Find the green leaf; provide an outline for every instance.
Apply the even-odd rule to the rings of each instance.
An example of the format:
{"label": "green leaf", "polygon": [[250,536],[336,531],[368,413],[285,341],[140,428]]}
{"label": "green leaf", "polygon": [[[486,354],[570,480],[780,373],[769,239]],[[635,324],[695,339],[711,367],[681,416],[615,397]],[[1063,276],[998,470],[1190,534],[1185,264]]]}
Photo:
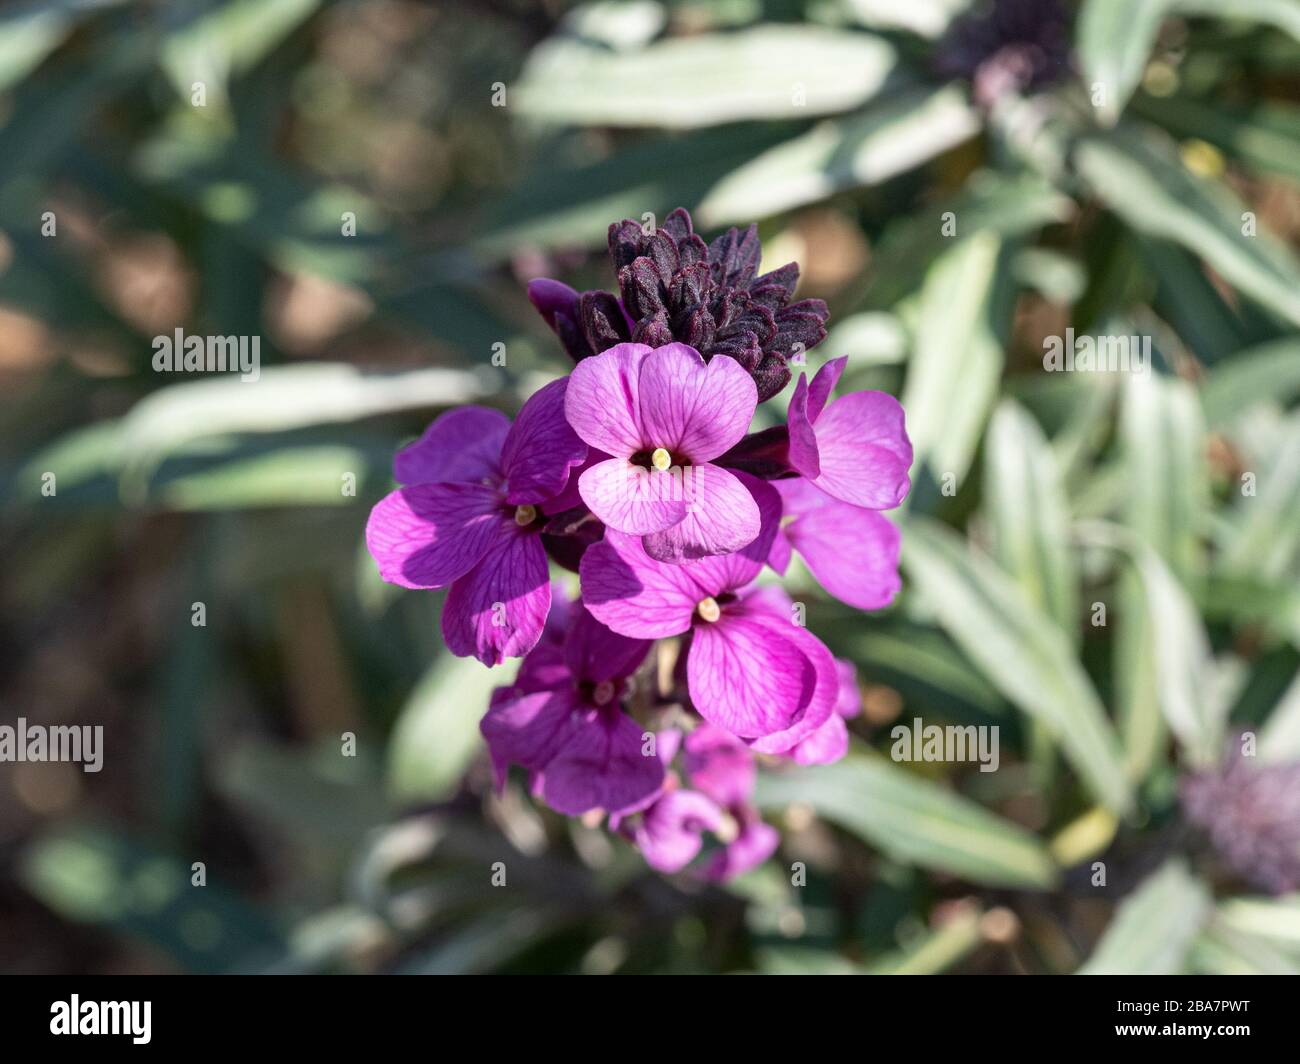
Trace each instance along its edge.
{"label": "green leaf", "polygon": [[1300,339],[1286,338],[1258,346],[1238,353],[1213,367],[1202,385],[1201,399],[1210,426],[1222,428],[1257,404],[1269,402],[1287,404],[1300,395]]}
{"label": "green leaf", "polygon": [[1081,666],[1065,633],[1047,616],[1029,602],[1014,581],[986,556],[977,553],[946,527],[926,518],[910,517],[903,526],[902,559],[907,574],[957,645],[1013,703],[1032,719],[1039,720],[1058,743],[1098,801],[1116,813],[1126,812],[1132,802],[1118,741],[1096,693]]}
{"label": "green leaf", "polygon": [[1216,923],[1238,934],[1266,942],[1295,961],[1300,960],[1300,894],[1293,893],[1273,898],[1241,897],[1227,900],[1221,903],[1216,914]]}
{"label": "green leaf", "polygon": [[610,220],[640,217],[649,210],[661,217],[677,206],[696,207],[714,185],[763,152],[789,140],[797,126],[787,123],[737,125],[667,136],[639,142],[610,156],[579,166],[561,166],[549,158],[525,175],[518,188],[490,211],[484,235],[474,247],[488,258],[512,255],[521,241],[545,247],[605,247]]}
{"label": "green leaf", "polygon": [[975,950],[983,941],[983,935],[980,928],[982,913],[977,905],[961,905],[957,912],[941,926],[927,933],[895,954],[872,961],[866,967],[867,974],[895,975],[918,975],[935,974],[948,970]]}
{"label": "green leaf", "polygon": [[1208,485],[1205,458],[1205,428],[1196,395],[1189,383],[1149,371],[1128,376],[1123,398],[1120,429],[1128,488],[1124,522],[1167,563],[1173,575],[1189,587],[1195,587],[1205,569],[1201,538],[1207,530]]}
{"label": "green leaf", "polygon": [[1170,144],[1157,142],[1154,136],[1141,136],[1137,128],[1122,126],[1112,131],[1087,135],[1075,147],[1075,162],[1078,170],[1095,195],[1134,229],[1155,237],[1172,240],[1205,259],[1224,279],[1292,324],[1300,325],[1300,302],[1295,297],[1300,285],[1300,264],[1284,245],[1262,232],[1250,237],[1243,233],[1244,205],[1224,186],[1193,175],[1182,164]]}
{"label": "green leaf", "polygon": [[1120,904],[1115,916],[1089,959],[1079,970],[1078,975],[1136,974],[1141,975],[1178,974],[1184,972],[1187,953],[1212,910],[1208,888],[1190,873],[1183,859],[1172,859],[1146,880]]}
{"label": "green leaf", "polygon": [[[394,373],[365,373],[348,364],[317,363],[263,368],[256,380],[243,381],[238,373],[178,383],[149,394],[109,428],[95,424],[62,439],[31,458],[15,478],[14,492],[21,498],[40,498],[41,473],[52,470],[60,480],[113,470],[120,474],[123,500],[138,505],[149,497],[151,478],[168,455],[191,452],[202,440],[223,447],[222,438],[287,431],[307,426],[348,422],[383,413],[452,405],[477,398],[489,390],[481,376],[465,370],[430,368]],[[251,492],[249,498],[272,498],[289,484],[292,463],[282,457],[255,458],[252,466],[227,473],[231,480],[181,483],[172,489],[176,503],[186,509],[228,504],[242,492]],[[325,478],[345,470],[360,473],[368,463],[344,447],[313,451],[322,474],[297,492],[308,491],[315,502]]]}
{"label": "green leaf", "polygon": [[999,301],[994,298],[998,280],[1001,242],[995,235],[982,231],[961,242],[936,261],[927,274],[919,299],[915,343],[901,400],[908,417],[908,430],[915,454],[914,471],[927,464],[937,482],[950,473],[959,485],[967,472],[996,394],[1004,358],[994,319]]}
{"label": "green leaf", "polygon": [[226,0],[198,18],[187,22],[163,43],[161,59],[179,94],[188,101],[195,81],[202,81],[214,96],[225,96],[228,76],[245,72],[267,55],[297,26],[314,13],[321,0]]}
{"label": "green leaf", "polygon": [[[966,181],[960,194],[889,226],[873,255],[872,268],[858,297],[870,308],[892,308],[901,300],[914,293],[935,261],[952,251],[954,241],[986,231],[1008,238],[1032,233],[1046,225],[1068,221],[1075,207],[1072,201],[1038,175],[1026,172],[978,171]],[[951,221],[955,228],[955,234],[944,224]]]}
{"label": "green leaf", "polygon": [[1157,97],[1140,94],[1132,105],[1135,112],[1152,120],[1179,137],[1200,139],[1213,145],[1257,172],[1277,174],[1300,182],[1300,106],[1277,101],[1255,102],[1246,108],[1217,99],[1210,102],[1183,96]]}
{"label": "green leaf", "polygon": [[[1270,714],[1260,735],[1259,744],[1260,760],[1277,762],[1300,761],[1300,673],[1298,673]],[[1296,936],[1300,942],[1300,928]]]}
{"label": "green leaf", "polygon": [[850,17],[862,25],[874,29],[902,29],[930,39],[939,37],[957,16],[970,8],[972,0],[909,0],[905,5],[893,0],[845,0],[845,6]]}
{"label": "green leaf", "polygon": [[413,690],[394,726],[388,753],[388,778],[390,793],[401,802],[443,799],[455,790],[466,768],[483,746],[478,724],[487,710],[492,688],[509,683],[512,669],[489,669],[476,659],[455,657],[447,654],[431,666]]}
{"label": "green leaf", "polygon": [[729,34],[708,34],[666,39],[635,52],[617,52],[571,38],[552,38],[535,49],[517,85],[508,90],[519,113],[550,122],[607,126],[639,126],[686,129],[750,119],[793,119],[848,110],[876,95],[895,65],[894,48],[878,37],[808,25],[763,25]]}
{"label": "green leaf", "polygon": [[1233,486],[1241,493],[1220,532],[1220,573],[1231,576],[1251,576],[1295,586],[1296,561],[1300,551],[1300,413],[1294,413],[1281,423],[1279,435],[1270,453],[1263,455],[1258,467],[1247,471],[1255,475],[1250,494],[1246,494],[1244,482]]}
{"label": "green leaf", "polygon": [[1193,944],[1187,958],[1187,968],[1194,973],[1217,975],[1300,975],[1300,964],[1262,939],[1241,934],[1226,926],[1217,918],[1212,920]]}
{"label": "green leaf", "polygon": [[1084,540],[1128,552],[1144,590],[1151,643],[1154,652],[1156,689],[1163,716],[1192,765],[1213,764],[1219,756],[1229,704],[1225,697],[1202,619],[1193,600],[1158,553],[1137,535],[1103,522],[1091,522],[1076,529]]}
{"label": "green leaf", "polygon": [[884,628],[873,627],[859,633],[844,625],[845,633],[828,633],[837,652],[849,657],[877,682],[888,684],[899,690],[907,704],[935,712],[945,719],[980,723],[1006,716],[1009,708],[998,692],[956,649],[949,638],[937,630],[909,624],[890,625]]}
{"label": "green leaf", "polygon": [[1173,10],[1180,14],[1225,19],[1240,19],[1270,24],[1300,40],[1300,8],[1291,0],[1215,0],[1173,0]]}
{"label": "green leaf", "polygon": [[258,910],[215,881],[215,870],[206,869],[207,885],[198,890],[190,883],[193,872],[188,855],[182,859],[152,849],[129,838],[84,825],[39,835],[22,854],[20,875],[26,888],[45,905],[66,919],[100,926],[163,950],[187,970],[200,973],[220,973],[253,970],[259,955],[281,951],[284,941],[277,927]]}
{"label": "green leaf", "polygon": [[970,800],[879,758],[852,754],[836,764],[761,776],[757,797],[760,806],[771,809],[797,802],[808,803],[820,814],[901,861],[943,870],[979,883],[1046,889],[1054,885],[1059,874],[1043,843],[1022,828],[987,811]]}
{"label": "green leaf", "polygon": [[716,184],[699,206],[699,219],[702,225],[721,225],[747,221],[822,200],[844,190],[875,185],[919,165],[972,137],[980,128],[978,117],[959,90],[951,88],[918,89],[884,100],[855,117],[825,121],[797,137],[758,155]]}
{"label": "green leaf", "polygon": [[70,12],[54,10],[25,11],[0,14],[0,91],[4,91],[19,82],[38,66],[63,40],[71,28],[72,20]]}
{"label": "green leaf", "polygon": [[1076,35],[1084,79],[1092,92],[1099,86],[1103,91],[1098,110],[1105,121],[1114,123],[1138,85],[1155,42],[1160,25],[1170,6],[1171,0],[1086,0],[1079,14]]}
{"label": "green leaf", "polygon": [[1017,582],[1028,599],[1051,619],[1073,641],[1078,633],[1077,569],[1069,540],[1069,515],[1059,469],[1045,437],[1035,420],[1015,402],[1005,399],[995,412],[989,428],[985,454],[984,493],[992,532],[993,556]]}

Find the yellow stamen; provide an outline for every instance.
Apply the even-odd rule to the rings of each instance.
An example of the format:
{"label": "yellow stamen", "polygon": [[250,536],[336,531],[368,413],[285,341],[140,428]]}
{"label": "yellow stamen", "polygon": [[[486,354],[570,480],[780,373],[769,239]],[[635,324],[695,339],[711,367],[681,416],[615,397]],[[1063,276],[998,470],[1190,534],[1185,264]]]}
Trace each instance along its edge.
{"label": "yellow stamen", "polygon": [[651,463],[656,470],[665,471],[669,469],[672,463],[672,459],[670,453],[665,449],[661,447],[655,449],[651,456]]}
{"label": "yellow stamen", "polygon": [[537,517],[537,512],[535,506],[528,504],[523,504],[517,507],[514,516],[514,520],[517,525],[521,527],[526,527],[535,521]]}
{"label": "yellow stamen", "polygon": [[697,607],[697,611],[699,615],[704,621],[712,623],[717,621],[720,617],[720,608],[714,597],[707,597],[698,603]]}

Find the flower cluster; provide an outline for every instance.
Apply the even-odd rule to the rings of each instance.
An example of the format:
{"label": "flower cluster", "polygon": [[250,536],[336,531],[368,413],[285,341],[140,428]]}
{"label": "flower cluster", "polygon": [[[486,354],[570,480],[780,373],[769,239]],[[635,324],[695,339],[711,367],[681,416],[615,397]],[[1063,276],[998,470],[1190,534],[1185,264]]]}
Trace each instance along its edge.
{"label": "flower cluster", "polygon": [[1005,95],[1042,90],[1060,81],[1069,73],[1071,29],[1068,9],[1058,0],[996,0],[976,7],[954,22],[936,50],[936,66],[941,74],[970,80],[975,100],[984,107],[994,106]]}
{"label": "flower cluster", "polygon": [[[696,860],[707,834],[718,840],[699,872],[726,878],[766,860],[778,841],[752,804],[760,760],[820,764],[842,758],[849,744],[845,720],[859,709],[855,673],[803,625],[803,611],[779,585],[795,551],[827,592],[860,609],[880,608],[897,593],[899,535],[880,512],[897,506],[908,492],[912,453],[900,405],[886,393],[863,391],[832,397],[846,360],[827,361],[812,379],[798,377],[784,425],[750,433],[757,403],[787,369],[772,338],[821,335],[826,312],[788,301],[797,271],[792,266],[755,280],[759,251],[753,231],[704,245],[681,210],[651,237],[614,225],[610,234],[624,297],[556,296],[558,282],[535,282],[530,292],[577,360],[573,372],[529,397],[513,423],[496,411],[472,405],[445,413],[394,459],[398,488],[375,506],[366,529],[367,544],[385,579],[409,588],[447,588],[441,623],[447,647],[491,665],[522,656],[515,682],[495,690],[482,725],[499,786],[513,764],[528,771],[534,794],[560,813],[603,817],[656,868],[673,872]],[[579,573],[580,596],[573,602],[553,586],[548,561]]]}
{"label": "flower cluster", "polygon": [[1223,861],[1241,877],[1276,895],[1300,890],[1300,762],[1290,761],[1262,763],[1243,755],[1240,738],[1220,764],[1185,777],[1180,784],[1180,801],[1188,820],[1204,832]]}

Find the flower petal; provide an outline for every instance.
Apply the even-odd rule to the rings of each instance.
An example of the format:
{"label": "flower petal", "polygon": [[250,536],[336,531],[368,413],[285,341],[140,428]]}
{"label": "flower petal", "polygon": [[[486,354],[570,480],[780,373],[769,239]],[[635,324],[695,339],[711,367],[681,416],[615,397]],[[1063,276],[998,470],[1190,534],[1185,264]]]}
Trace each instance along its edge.
{"label": "flower petal", "polygon": [[542,387],[525,402],[508,433],[501,450],[501,468],[506,480],[506,499],[513,505],[540,503],[555,496],[563,490],[569,478],[570,469],[580,464],[586,456],[587,447],[571,428],[565,417],[565,397],[568,381],[563,377]]}
{"label": "flower petal", "polygon": [[620,458],[627,458],[644,448],[644,439],[641,428],[638,382],[641,364],[653,349],[645,344],[621,343],[597,355],[578,362],[570,376],[565,401],[566,418],[579,437],[590,446]]}
{"label": "flower petal", "polygon": [[723,813],[707,796],[691,791],[678,789],[665,794],[647,810],[632,838],[648,864],[658,871],[668,874],[680,871],[699,854],[702,844],[702,833],[706,830],[716,832],[722,825]]}
{"label": "flower petal", "polygon": [[889,604],[902,586],[898,570],[900,539],[899,530],[878,512],[861,508],[823,495],[824,503],[807,509],[784,527],[783,531],[793,548],[801,554],[813,574],[825,589],[841,601],[863,610],[879,609]]}
{"label": "flower petal", "polygon": [[612,814],[621,815],[643,808],[653,801],[663,784],[665,776],[663,764],[657,756],[643,754],[642,728],[620,710],[594,711],[569,737],[563,748],[546,767],[542,793],[546,802],[557,811],[576,817],[592,809],[601,809]]}
{"label": "flower petal", "polygon": [[788,444],[788,458],[790,465],[804,477],[814,478],[820,473],[819,453],[816,436],[809,410],[808,384],[805,373],[800,375],[789,404],[787,414]]}
{"label": "flower petal", "polygon": [[576,726],[575,714],[579,711],[571,688],[525,693],[515,687],[499,688],[494,692],[489,710],[480,723],[480,730],[487,742],[498,789],[503,785],[509,764],[517,764],[534,771],[542,770],[554,758]]}
{"label": "flower petal", "polygon": [[735,806],[748,801],[752,797],[756,780],[756,768],[754,754],[744,743],[728,732],[706,721],[693,730],[684,740],[685,756],[685,767],[691,786],[725,807]]}
{"label": "flower petal", "polygon": [[761,530],[761,515],[753,495],[731,471],[706,463],[685,468],[680,483],[684,491],[685,515],[672,526],[645,536],[644,543],[647,554],[661,561],[675,563],[713,556],[731,554],[753,542]]}
{"label": "flower petal", "polygon": [[687,682],[691,699],[699,713],[708,721],[744,739],[787,733],[804,719],[817,689],[817,667],[792,634],[802,630],[764,615],[726,609],[718,622],[695,625],[687,662]]}
{"label": "flower petal", "polygon": [[[697,583],[710,589],[709,594],[739,590],[754,580],[771,554],[773,541],[779,530],[782,514],[782,499],[770,483],[739,471],[728,471],[748,492],[756,505],[759,516],[759,532],[753,539],[736,551],[685,562]],[[647,554],[651,554],[651,537],[646,537],[645,543]]]}
{"label": "flower petal", "polygon": [[787,755],[800,765],[816,765],[829,764],[839,760],[848,752],[849,736],[843,717],[833,712],[822,725],[787,751]]}
{"label": "flower petal", "polygon": [[626,678],[634,672],[644,659],[652,644],[647,639],[633,639],[617,634],[594,617],[586,607],[579,606],[565,646],[566,660],[575,679],[580,682],[596,683]]}
{"label": "flower petal", "polygon": [[474,405],[467,405],[448,411],[432,421],[418,440],[398,451],[393,462],[394,478],[400,483],[410,485],[425,483],[454,482],[479,484],[500,477],[499,462],[502,446],[510,427],[510,420],[501,411]]}
{"label": "flower petal", "polygon": [[837,658],[835,664],[838,680],[838,692],[834,711],[843,718],[851,718],[858,715],[862,708],[862,695],[857,683],[857,668],[852,662]]}
{"label": "flower petal", "polygon": [[366,544],[385,581],[409,588],[440,588],[465,574],[479,562],[495,540],[505,519],[498,490],[480,485],[429,483],[398,489],[381,500],[370,513],[365,532]]}
{"label": "flower petal", "polygon": [[821,471],[814,483],[832,496],[855,505],[877,510],[888,509],[898,506],[910,488],[908,473],[914,456],[905,429],[903,408],[894,397],[880,391],[861,391],[842,396],[827,406],[815,424]]}
{"label": "flower petal", "polygon": [[520,529],[511,522],[504,524],[495,542],[491,544],[481,562],[452,584],[443,606],[441,625],[446,644],[457,656],[474,656],[488,666],[499,664],[507,657],[518,657],[528,652],[540,639],[550,606],[551,588],[545,552],[537,534]]}
{"label": "flower petal", "polygon": [[643,443],[647,448],[664,447],[680,460],[701,464],[722,454],[744,436],[752,420],[757,402],[757,389],[750,375],[734,359],[716,358],[707,363],[695,349],[681,343],[670,343],[653,350],[641,364],[639,390]]}
{"label": "flower petal", "polygon": [[775,851],[781,839],[776,829],[762,821],[753,809],[745,809],[742,814],[739,834],[734,840],[712,856],[703,873],[705,878],[715,881],[729,880],[754,868],[766,861]]}
{"label": "flower petal", "polygon": [[791,622],[766,618],[776,629],[784,629],[786,636],[802,650],[815,668],[816,682],[814,694],[798,719],[782,732],[774,732],[755,739],[749,744],[756,752],[774,754],[786,752],[794,745],[815,732],[834,714],[839,691],[839,679],[833,656],[821,641],[805,628]]}
{"label": "flower petal", "polygon": [[836,384],[838,383],[848,359],[846,355],[826,362],[818,371],[809,385],[807,411],[810,421],[816,422],[824,409]]}
{"label": "flower petal", "polygon": [[680,522],[687,514],[686,494],[683,489],[681,472],[649,470],[621,458],[614,458],[596,464],[582,473],[579,479],[579,488],[583,501],[602,522],[613,529],[638,536],[662,531]]}
{"label": "flower petal", "polygon": [[688,566],[674,566],[656,562],[646,555],[639,539],[607,529],[604,539],[588,548],[580,564],[580,578],[584,603],[595,618],[615,632],[633,638],[661,638],[685,632],[700,601],[720,590],[702,587],[692,576]]}

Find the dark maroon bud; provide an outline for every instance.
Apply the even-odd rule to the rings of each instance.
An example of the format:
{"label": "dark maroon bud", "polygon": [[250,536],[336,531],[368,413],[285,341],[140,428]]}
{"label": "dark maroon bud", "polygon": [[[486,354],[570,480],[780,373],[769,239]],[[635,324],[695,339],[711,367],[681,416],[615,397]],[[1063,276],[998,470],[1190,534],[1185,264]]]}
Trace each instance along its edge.
{"label": "dark maroon bud", "polygon": [[588,292],[581,295],[580,308],[584,334],[592,350],[598,353],[630,338],[630,331],[621,307],[614,296],[605,292]]}

